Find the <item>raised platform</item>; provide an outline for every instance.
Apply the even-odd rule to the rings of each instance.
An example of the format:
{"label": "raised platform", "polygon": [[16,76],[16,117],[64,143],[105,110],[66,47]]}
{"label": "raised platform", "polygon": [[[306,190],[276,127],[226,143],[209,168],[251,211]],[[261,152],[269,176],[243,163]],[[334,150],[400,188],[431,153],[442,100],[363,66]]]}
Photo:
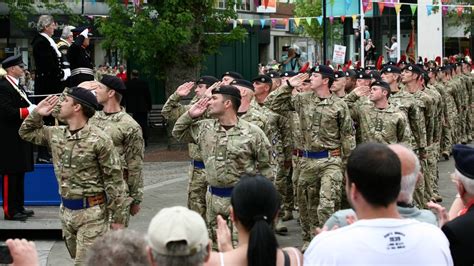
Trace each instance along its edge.
{"label": "raised platform", "polygon": [[2,216],[0,219],[0,230],[61,230],[61,223],[59,217],[59,206],[36,206],[32,207],[27,208],[34,210],[35,214],[34,216],[29,218],[24,222],[20,221],[16,221],[4,220]]}

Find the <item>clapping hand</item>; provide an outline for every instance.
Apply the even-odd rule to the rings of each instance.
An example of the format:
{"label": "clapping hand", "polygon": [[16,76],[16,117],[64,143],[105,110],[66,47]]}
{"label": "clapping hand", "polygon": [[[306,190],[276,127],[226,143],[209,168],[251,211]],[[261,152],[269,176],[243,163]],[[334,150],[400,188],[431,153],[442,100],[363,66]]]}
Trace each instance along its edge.
{"label": "clapping hand", "polygon": [[221,215],[217,215],[217,227],[216,231],[217,239],[218,249],[220,252],[224,252],[229,251],[233,249],[232,244],[231,237],[231,233],[226,221]]}
{"label": "clapping hand", "polygon": [[36,110],[36,112],[42,116],[48,116],[52,113],[54,108],[58,102],[59,101],[59,97],[55,95],[51,95],[47,97],[38,104],[35,110]]}

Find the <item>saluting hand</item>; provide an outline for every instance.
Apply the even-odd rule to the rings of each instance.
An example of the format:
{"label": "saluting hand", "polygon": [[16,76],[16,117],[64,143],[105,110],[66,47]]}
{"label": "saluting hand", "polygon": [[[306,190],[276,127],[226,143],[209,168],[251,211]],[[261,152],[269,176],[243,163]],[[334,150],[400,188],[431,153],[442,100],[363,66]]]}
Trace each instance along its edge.
{"label": "saluting hand", "polygon": [[362,86],[355,88],[354,91],[355,94],[360,97],[363,96],[368,96],[370,93],[370,87],[366,86]]}
{"label": "saluting hand", "polygon": [[178,96],[183,97],[188,96],[194,86],[195,83],[191,81],[189,82],[184,83],[177,88],[176,93]]}
{"label": "saluting hand", "polygon": [[204,114],[207,109],[207,108],[209,105],[209,98],[205,97],[201,99],[193,105],[191,107],[188,111],[189,115],[193,118],[195,118],[199,117]]}
{"label": "saluting hand", "polygon": [[292,77],[288,80],[289,85],[292,87],[300,87],[304,80],[305,80],[309,78],[309,74],[305,73],[301,73],[297,75]]}
{"label": "saluting hand", "polygon": [[55,95],[51,95],[47,97],[38,104],[35,110],[38,113],[42,116],[48,116],[52,113],[54,108],[58,102],[59,101],[59,97]]}
{"label": "saluting hand", "polygon": [[207,88],[206,92],[205,93],[205,97],[210,98],[212,97],[212,90],[214,90],[216,88],[220,87],[222,83],[221,81],[217,81],[219,82],[215,82],[214,84]]}

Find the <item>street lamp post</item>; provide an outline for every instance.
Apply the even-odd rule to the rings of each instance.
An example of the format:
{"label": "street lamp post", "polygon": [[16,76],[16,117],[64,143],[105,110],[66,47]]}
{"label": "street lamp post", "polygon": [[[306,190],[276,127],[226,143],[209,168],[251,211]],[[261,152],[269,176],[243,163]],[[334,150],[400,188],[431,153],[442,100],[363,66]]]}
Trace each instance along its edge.
{"label": "street lamp post", "polygon": [[327,37],[326,18],[326,0],[322,0],[323,10],[323,18],[322,22],[323,30],[323,64],[326,64],[327,60]]}

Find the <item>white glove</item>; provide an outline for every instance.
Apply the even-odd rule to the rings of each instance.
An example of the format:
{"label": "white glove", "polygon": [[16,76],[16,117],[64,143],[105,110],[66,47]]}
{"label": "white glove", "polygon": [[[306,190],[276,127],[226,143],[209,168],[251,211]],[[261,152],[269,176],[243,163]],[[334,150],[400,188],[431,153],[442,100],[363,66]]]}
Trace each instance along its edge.
{"label": "white glove", "polygon": [[88,38],[88,35],[89,31],[90,30],[86,29],[79,34],[83,36],[86,38]]}
{"label": "white glove", "polygon": [[71,77],[71,70],[68,68],[64,69],[63,68],[64,75],[62,79],[60,80],[65,81],[70,75]]}
{"label": "white glove", "polygon": [[27,108],[29,113],[32,113],[33,111],[37,106],[38,105],[32,104],[28,107]]}

